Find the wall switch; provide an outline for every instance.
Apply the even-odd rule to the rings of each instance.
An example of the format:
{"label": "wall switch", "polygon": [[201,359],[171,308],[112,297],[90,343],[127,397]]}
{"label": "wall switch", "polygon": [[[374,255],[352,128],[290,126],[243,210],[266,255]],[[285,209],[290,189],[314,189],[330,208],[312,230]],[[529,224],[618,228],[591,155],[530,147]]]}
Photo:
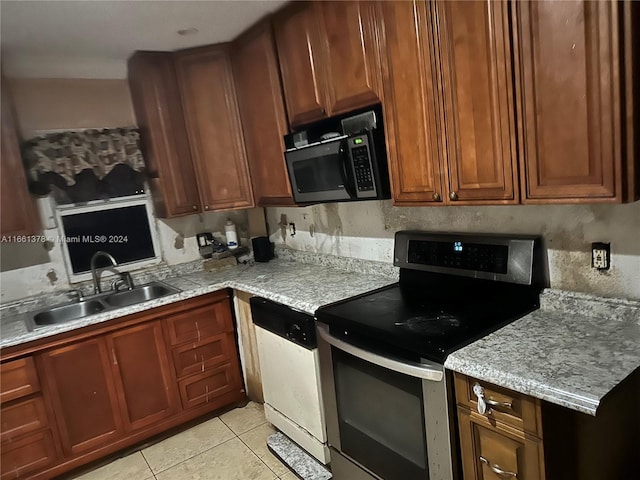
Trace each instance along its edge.
{"label": "wall switch", "polygon": [[601,270],[608,270],[610,266],[610,243],[592,243],[592,250],[591,263],[592,267]]}

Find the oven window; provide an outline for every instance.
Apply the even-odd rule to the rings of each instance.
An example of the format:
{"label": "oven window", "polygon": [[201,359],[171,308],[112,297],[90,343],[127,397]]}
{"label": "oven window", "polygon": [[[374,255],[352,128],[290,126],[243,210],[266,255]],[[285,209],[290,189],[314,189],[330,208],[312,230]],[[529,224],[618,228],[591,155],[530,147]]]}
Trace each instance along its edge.
{"label": "oven window", "polygon": [[422,388],[422,380],[385,369],[361,360],[332,347],[341,449],[343,453],[386,480],[407,480],[428,478],[428,468]]}
{"label": "oven window", "polygon": [[315,157],[311,159],[293,161],[292,165],[295,177],[297,189],[299,193],[310,193],[344,189],[344,181],[342,177],[340,161],[338,154]]}

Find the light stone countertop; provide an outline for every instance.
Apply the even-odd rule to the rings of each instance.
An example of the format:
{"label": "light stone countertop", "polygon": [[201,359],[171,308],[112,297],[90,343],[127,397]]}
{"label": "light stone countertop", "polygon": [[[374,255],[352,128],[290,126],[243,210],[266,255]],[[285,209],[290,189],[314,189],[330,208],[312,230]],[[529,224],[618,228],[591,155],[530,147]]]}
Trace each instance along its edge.
{"label": "light stone countertop", "polygon": [[240,265],[215,272],[200,271],[162,279],[162,282],[181,289],[182,292],[139,304],[103,312],[80,319],[31,331],[27,330],[25,320],[28,313],[6,314],[1,318],[0,348],[6,348],[121,317],[227,288],[237,289],[275,301],[312,315],[319,307],[395,283],[398,278],[343,270],[331,266],[310,264],[281,259],[275,259],[267,263],[248,265]]}
{"label": "light stone countertop", "polygon": [[583,294],[546,289],[541,296],[541,308],[489,335],[449,355],[444,366],[451,370],[590,415],[595,415],[602,398],[640,366],[640,301],[623,300],[595,297]]}

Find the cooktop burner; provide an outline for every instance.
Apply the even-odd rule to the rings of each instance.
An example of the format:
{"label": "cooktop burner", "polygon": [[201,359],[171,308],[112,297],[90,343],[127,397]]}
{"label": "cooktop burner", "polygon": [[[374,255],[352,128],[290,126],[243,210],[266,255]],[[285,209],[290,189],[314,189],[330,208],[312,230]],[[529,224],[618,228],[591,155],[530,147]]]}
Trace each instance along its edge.
{"label": "cooktop burner", "polygon": [[[446,243],[447,237],[439,235],[435,241],[405,231],[401,240],[396,239],[396,263],[401,265],[399,283],[318,309],[317,320],[328,325],[332,334],[371,350],[414,358],[421,357],[443,364],[448,354],[494,331],[537,308],[541,285],[534,283],[532,273],[528,281],[519,277],[528,261],[533,266],[532,254],[528,258],[518,254],[519,245],[513,240],[504,240],[505,245],[481,244],[486,238],[479,239],[474,243],[461,241],[459,236]],[[533,249],[534,241],[529,239],[528,243],[530,253]],[[498,244],[502,241],[491,236],[490,240]],[[411,245],[412,238],[417,238],[415,246]]]}

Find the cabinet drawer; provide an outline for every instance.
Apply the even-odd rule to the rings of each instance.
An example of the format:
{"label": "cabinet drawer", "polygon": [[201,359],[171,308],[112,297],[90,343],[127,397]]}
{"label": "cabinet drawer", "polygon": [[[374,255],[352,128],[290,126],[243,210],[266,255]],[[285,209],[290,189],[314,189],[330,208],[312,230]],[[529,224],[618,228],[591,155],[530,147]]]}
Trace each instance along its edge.
{"label": "cabinet drawer", "polygon": [[1,479],[4,480],[20,478],[24,478],[30,473],[46,467],[54,462],[56,458],[55,448],[51,432],[49,429],[24,436],[19,439],[1,444]]}
{"label": "cabinet drawer", "polygon": [[[544,451],[542,441],[523,432],[502,424],[493,425],[484,418],[470,412],[464,407],[458,407],[458,413],[463,471],[465,479],[488,480],[495,480],[511,478],[517,478],[529,480],[541,480],[545,479],[544,464]],[[478,418],[481,423],[475,422]]]}
{"label": "cabinet drawer", "polygon": [[216,397],[232,391],[235,388],[239,388],[234,380],[234,372],[231,364],[228,363],[217,368],[213,371],[190,377],[179,382],[180,393],[182,401],[183,408],[186,409],[207,403],[211,403],[215,402]]}
{"label": "cabinet drawer", "polygon": [[48,422],[44,401],[40,395],[20,402],[2,407],[1,423],[1,430],[0,440],[3,441],[15,438],[20,435],[34,431],[47,426]]}
{"label": "cabinet drawer", "polygon": [[184,312],[173,316],[167,319],[168,328],[171,345],[178,345],[189,342],[198,342],[227,331],[233,331],[229,301],[225,300]]}
{"label": "cabinet drawer", "polygon": [[32,357],[27,357],[4,363],[0,367],[0,402],[4,403],[30,394],[39,391],[40,387],[34,363]]}
{"label": "cabinet drawer", "polygon": [[540,405],[538,400],[495,385],[456,373],[455,380],[456,399],[459,405],[465,406],[473,412],[478,413],[478,398],[474,392],[474,386],[478,385],[483,388],[485,400],[497,402],[500,405],[491,406],[487,405],[487,409],[484,415],[489,419],[499,421],[519,429],[538,436],[542,435]]}
{"label": "cabinet drawer", "polygon": [[180,378],[192,374],[205,371],[215,365],[228,361],[229,357],[229,334],[222,334],[210,339],[193,344],[187,344],[173,349],[173,358],[177,377]]}

